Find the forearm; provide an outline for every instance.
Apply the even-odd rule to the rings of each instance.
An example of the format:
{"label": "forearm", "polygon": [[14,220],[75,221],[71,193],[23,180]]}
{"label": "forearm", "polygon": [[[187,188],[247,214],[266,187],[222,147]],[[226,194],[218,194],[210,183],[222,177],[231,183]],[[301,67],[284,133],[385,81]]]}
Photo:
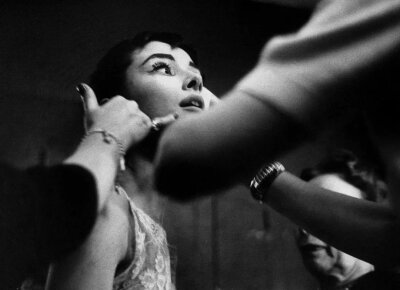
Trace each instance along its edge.
{"label": "forearm", "polygon": [[210,110],[178,121],[166,130],[160,141],[159,150],[156,159],[156,181],[160,190],[169,195],[182,199],[191,198],[186,194],[204,194],[204,192],[225,187],[243,180],[247,182],[250,178],[262,164],[274,158],[280,153],[290,148],[292,144],[297,145],[300,140],[305,137],[294,122],[289,118],[258,99],[242,91],[233,91],[216,106]]}
{"label": "forearm", "polygon": [[332,245],[352,255],[377,265],[392,266],[399,262],[400,254],[397,250],[400,239],[399,222],[392,209],[384,205],[353,198],[315,186],[309,184],[286,172],[280,175],[273,183],[267,195],[266,203],[273,208],[290,219],[301,227]]}
{"label": "forearm", "polygon": [[64,164],[75,164],[83,167],[90,171],[95,178],[98,194],[98,211],[102,209],[109,195],[109,191],[113,189],[119,163],[120,154],[118,146],[114,140],[109,143],[104,142],[102,134],[93,134],[85,138],[84,142],[81,143],[73,155],[64,161]]}
{"label": "forearm", "polygon": [[103,105],[99,106],[94,92],[87,84],[80,84],[77,88],[84,102],[85,116],[85,127],[89,135],[86,136],[72,156],[65,160],[64,164],[76,164],[82,166],[87,169],[95,176],[98,193],[98,211],[102,210],[113,188],[115,179],[120,162],[121,155],[133,145],[138,143],[146,137],[150,130],[151,126],[151,121],[144,113],[140,111],[136,102],[127,100],[121,96],[115,96]]}

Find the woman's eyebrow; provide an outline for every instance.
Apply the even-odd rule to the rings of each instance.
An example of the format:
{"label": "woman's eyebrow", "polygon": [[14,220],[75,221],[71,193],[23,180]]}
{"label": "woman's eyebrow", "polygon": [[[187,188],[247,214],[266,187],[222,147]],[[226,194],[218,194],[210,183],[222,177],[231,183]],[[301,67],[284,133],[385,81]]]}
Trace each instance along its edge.
{"label": "woman's eyebrow", "polygon": [[192,61],[190,63],[189,61],[189,66],[190,66],[200,71],[199,67]]}
{"label": "woman's eyebrow", "polygon": [[148,61],[151,59],[156,58],[160,58],[169,59],[173,61],[175,61],[175,59],[172,55],[168,54],[160,53],[156,53],[151,55],[140,65],[142,66]]}

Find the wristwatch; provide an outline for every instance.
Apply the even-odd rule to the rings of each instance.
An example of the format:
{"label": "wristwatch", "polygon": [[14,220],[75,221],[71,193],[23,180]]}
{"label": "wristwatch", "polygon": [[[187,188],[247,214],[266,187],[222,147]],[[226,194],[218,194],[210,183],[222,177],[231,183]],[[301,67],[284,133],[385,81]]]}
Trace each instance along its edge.
{"label": "wristwatch", "polygon": [[267,191],[273,182],[281,173],[285,171],[284,166],[279,162],[274,162],[265,165],[262,167],[251,181],[250,184],[250,190],[253,197],[256,200],[261,204],[264,203]]}

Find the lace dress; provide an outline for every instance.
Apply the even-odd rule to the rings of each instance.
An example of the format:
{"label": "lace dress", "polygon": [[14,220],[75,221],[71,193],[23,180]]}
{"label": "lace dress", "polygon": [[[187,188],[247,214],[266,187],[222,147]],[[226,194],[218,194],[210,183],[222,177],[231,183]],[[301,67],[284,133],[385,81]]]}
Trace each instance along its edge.
{"label": "lace dress", "polygon": [[169,250],[164,229],[133,203],[129,198],[126,193],[121,187],[117,187],[117,191],[128,199],[131,213],[134,217],[136,242],[134,258],[127,269],[114,278],[113,290],[171,290],[175,289],[171,277],[171,270]]}
{"label": "lace dress", "polygon": [[[116,186],[117,193],[127,198],[130,206],[130,211],[134,221],[136,246],[135,247],[134,258],[126,269],[114,278],[113,290],[174,290],[175,288],[172,282],[170,254],[167,242],[165,230],[157,223],[131,201],[124,189],[120,186]],[[38,283],[32,279],[26,279],[19,289],[24,290],[44,290],[43,283]]]}

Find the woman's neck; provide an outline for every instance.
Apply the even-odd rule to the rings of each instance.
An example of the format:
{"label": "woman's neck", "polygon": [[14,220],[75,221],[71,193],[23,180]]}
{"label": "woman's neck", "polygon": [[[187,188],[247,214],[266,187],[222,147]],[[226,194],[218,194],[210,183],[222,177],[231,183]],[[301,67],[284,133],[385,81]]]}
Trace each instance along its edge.
{"label": "woman's neck", "polygon": [[163,203],[162,199],[154,188],[153,175],[154,177],[154,166],[150,161],[140,156],[136,155],[130,157],[126,171],[119,174],[118,182],[124,189],[127,193],[130,199],[140,208],[156,220],[160,220],[161,214],[162,216]]}

